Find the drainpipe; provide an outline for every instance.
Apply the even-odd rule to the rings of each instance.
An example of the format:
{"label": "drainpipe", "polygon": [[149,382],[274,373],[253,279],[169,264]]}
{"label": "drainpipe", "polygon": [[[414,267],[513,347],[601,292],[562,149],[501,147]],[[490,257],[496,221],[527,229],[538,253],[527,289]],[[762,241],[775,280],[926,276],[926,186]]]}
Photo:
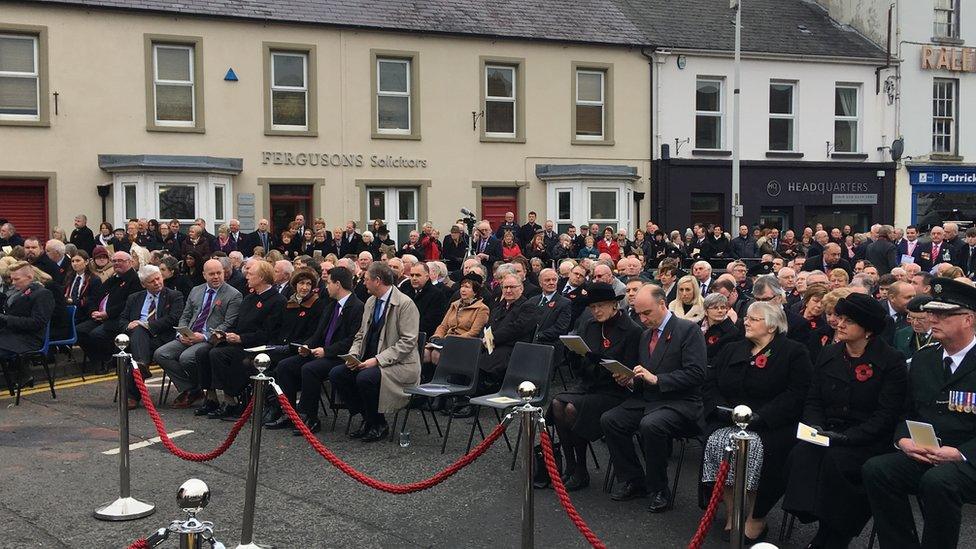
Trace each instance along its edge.
{"label": "drainpipe", "polygon": [[[656,68],[654,55],[655,47],[650,48],[641,48],[640,53],[648,60],[649,74],[649,112],[651,117],[651,121],[649,129],[650,135],[649,151],[648,155],[649,161],[653,166],[655,146],[658,137],[659,119],[660,108],[656,108],[656,102],[660,102],[660,77],[655,78],[655,72]],[[651,192],[653,198],[650,202],[660,210],[661,208],[660,192]],[[651,184],[657,186],[658,182],[655,176],[653,182],[649,181],[648,190],[651,191]],[[641,227],[640,220],[639,201],[637,215],[638,221],[637,226]]]}

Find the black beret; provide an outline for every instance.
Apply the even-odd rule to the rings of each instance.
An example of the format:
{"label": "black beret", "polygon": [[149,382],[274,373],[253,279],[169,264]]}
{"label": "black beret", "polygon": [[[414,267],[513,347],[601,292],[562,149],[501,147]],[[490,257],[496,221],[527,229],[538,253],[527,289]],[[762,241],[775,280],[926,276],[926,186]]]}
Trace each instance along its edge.
{"label": "black beret", "polygon": [[773,270],[773,262],[761,262],[748,269],[747,276],[758,276],[772,274]]}
{"label": "black beret", "polygon": [[925,305],[924,310],[939,311],[950,311],[962,308],[976,311],[976,287],[947,278],[938,277],[931,280],[931,291],[933,299]]}
{"label": "black beret", "polygon": [[853,293],[839,300],[835,307],[835,313],[839,316],[845,316],[866,330],[874,335],[878,335],[885,330],[887,319],[887,313],[884,308],[875,298],[859,293]]}
{"label": "black beret", "polygon": [[930,295],[926,295],[922,294],[915,297],[910,300],[907,305],[907,310],[911,312],[923,312],[923,306],[928,303],[933,299]]}
{"label": "black beret", "polygon": [[478,287],[482,286],[484,282],[484,278],[478,273],[473,271],[466,274],[461,278],[460,282],[467,280],[477,284]]}
{"label": "black beret", "polygon": [[586,305],[603,302],[614,301],[618,301],[623,298],[623,295],[617,295],[612,285],[601,282],[593,282],[586,287],[583,300]]}

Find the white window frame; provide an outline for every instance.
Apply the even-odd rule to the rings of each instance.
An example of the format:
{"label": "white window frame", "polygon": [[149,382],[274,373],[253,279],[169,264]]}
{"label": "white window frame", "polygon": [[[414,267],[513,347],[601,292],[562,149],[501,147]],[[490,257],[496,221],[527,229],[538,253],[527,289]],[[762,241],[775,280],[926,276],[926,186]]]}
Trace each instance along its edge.
{"label": "white window frame", "polygon": [[[694,99],[695,103],[695,127],[697,127],[697,121],[699,117],[717,118],[719,122],[719,126],[717,130],[717,140],[716,147],[711,149],[703,147],[699,147],[697,141],[697,132],[696,130],[694,148],[704,150],[721,150],[725,142],[724,135],[725,126],[726,126],[724,118],[725,114],[725,79],[714,77],[701,76],[696,78]],[[702,111],[698,110],[697,101],[697,91],[699,83],[717,83],[719,90],[718,111]]]}
{"label": "white window frame", "polygon": [[[384,57],[377,57],[376,62],[376,96],[374,99],[376,103],[376,130],[378,134],[411,135],[413,120],[411,89],[412,83],[411,79],[412,59],[407,59]],[[407,99],[407,127],[397,129],[381,128],[379,120],[380,112],[380,107],[379,105],[380,97],[401,97]],[[383,91],[380,67],[382,63],[388,63],[404,65],[406,77],[406,92],[401,92]]]}
{"label": "white window frame", "polygon": [[[218,227],[222,224],[227,222],[230,217],[227,215],[230,208],[229,202],[228,185],[224,183],[214,183],[212,191],[213,201],[214,229]],[[222,205],[223,209],[222,216],[218,216],[217,207],[217,197],[218,191],[222,196]]]}
{"label": "white window frame", "polygon": [[[162,42],[158,43],[153,42],[152,46],[153,64],[153,99],[154,119],[156,126],[181,127],[196,127],[196,84],[194,80],[195,74],[195,49],[194,45],[172,44]],[[191,109],[191,121],[160,120],[158,116],[158,95],[157,91],[160,85],[190,87]],[[185,81],[175,80],[163,80],[159,78],[158,69],[158,53],[159,49],[183,50],[187,52],[189,67],[189,80]]]}
{"label": "white window frame", "polygon": [[[935,78],[933,84],[932,152],[936,154],[945,154],[952,155],[956,154],[956,146],[958,131],[956,126],[957,120],[957,109],[959,97],[959,81],[955,79]],[[936,116],[940,103],[945,108],[944,112],[948,113],[948,116]],[[939,131],[940,122],[946,123],[948,130],[941,132]],[[947,147],[941,148],[936,144],[941,140],[947,143]],[[947,89],[951,94],[950,98],[944,92]],[[941,95],[939,90],[943,91]]]}
{"label": "white window frame", "polygon": [[[368,186],[365,193],[366,207],[366,214],[369,218],[370,206],[369,201],[371,192],[383,192],[385,218],[381,220],[390,228],[390,232],[399,247],[406,241],[399,238],[400,228],[409,226],[411,230],[419,230],[420,200],[419,188],[396,186],[392,187]],[[399,214],[400,192],[408,192],[412,194],[415,217],[411,219],[400,219]],[[370,217],[366,222],[372,221]]]}
{"label": "white window frame", "polygon": [[[518,129],[518,66],[499,64],[485,64],[485,68],[483,78],[483,82],[485,93],[485,103],[484,107],[485,119],[485,136],[492,138],[513,138],[517,137]],[[488,131],[488,110],[487,106],[489,102],[504,103],[512,103],[512,122],[513,132],[492,132]],[[512,79],[512,93],[511,97],[495,96],[488,95],[488,75],[490,70],[504,70],[511,71]]]}
{"label": "white window frame", "polygon": [[[136,218],[161,219],[159,208],[159,186],[191,186],[195,188],[195,214],[193,218],[180,220],[182,226],[187,226],[197,218],[202,218],[214,224],[214,230],[222,223],[234,217],[232,200],[233,194],[233,176],[225,174],[213,174],[189,172],[170,172],[164,173],[147,171],[132,173],[113,173],[113,205],[115,227],[129,219],[126,214],[125,187],[136,187],[136,200],[135,204]],[[216,219],[215,189],[222,188],[224,193],[224,219]]]}
{"label": "white window frame", "polygon": [[[798,87],[797,82],[789,81],[775,81],[770,81],[769,88],[771,90],[773,86],[789,86],[791,89],[791,102],[789,114],[777,113],[772,112],[770,103],[769,116],[770,122],[767,129],[771,132],[771,121],[775,119],[784,120],[788,120],[792,122],[790,140],[792,146],[787,149],[772,149],[772,143],[770,138],[768,145],[770,151],[783,152],[796,152],[798,131],[797,126],[797,93]],[[767,135],[768,140],[770,135]]]}
{"label": "white window frame", "polygon": [[[122,204],[121,208],[123,213],[123,219],[126,220],[134,218],[138,218],[139,206],[139,186],[138,182],[127,182],[122,185]],[[129,216],[129,210],[128,206],[130,205],[127,189],[133,189],[133,196],[131,204],[134,210],[134,216]]]}
{"label": "white window frame", "polygon": [[[582,222],[589,224],[596,222],[602,227],[608,224],[614,225],[618,230],[622,228],[631,233],[633,229],[633,209],[631,204],[633,197],[632,193],[634,182],[628,179],[614,180],[578,180],[573,179],[547,182],[547,207],[552,218],[558,217],[558,197],[560,193],[569,192],[571,204],[570,218],[566,220],[560,219],[558,223],[573,224],[580,228]],[[616,219],[598,220],[591,219],[591,191],[613,191],[616,195]],[[594,240],[599,240],[600,235],[596,235]]]}
{"label": "white window frame", "polygon": [[[959,23],[958,0],[934,0],[933,5],[933,36],[939,38],[957,38],[960,36],[959,31]],[[945,22],[940,21],[940,15],[944,15],[946,20]]]}
{"label": "white window frame", "polygon": [[[200,184],[196,182],[183,180],[182,178],[174,178],[171,180],[160,176],[153,181],[153,193],[155,204],[155,210],[159,219],[174,219],[170,216],[163,216],[161,213],[161,207],[160,200],[163,187],[184,187],[193,189],[194,197],[194,216],[189,218],[177,218],[180,222],[181,226],[185,224],[192,224],[196,218],[201,218],[208,219],[205,215],[200,215],[202,209],[201,199]],[[209,219],[213,220],[212,214]]]}
{"label": "white window frame", "polygon": [[[577,221],[573,219],[573,213],[575,210],[576,194],[572,187],[555,187],[554,190],[555,199],[553,207],[553,217],[557,226],[557,230],[561,233],[566,232],[561,229],[562,226],[575,225]],[[570,217],[566,218],[560,217],[559,196],[565,194],[569,196],[569,213]]]}
{"label": "white window frame", "polygon": [[[587,223],[591,225],[595,223],[601,226],[601,232],[606,225],[613,225],[615,229],[614,233],[621,228],[622,209],[621,198],[622,193],[620,187],[608,187],[592,185],[585,188],[586,215]],[[609,192],[614,194],[615,217],[608,219],[596,219],[592,217],[593,212],[592,195],[595,192],[605,193]]]}
{"label": "white window frame", "polygon": [[17,71],[0,71],[0,77],[5,77],[29,79],[35,80],[36,98],[36,115],[20,114],[0,114],[0,120],[25,121],[41,121],[41,99],[40,95],[41,87],[39,65],[39,38],[33,35],[0,33],[0,37],[4,38],[21,39],[31,39],[33,47],[33,71],[28,73]]}
{"label": "white window frame", "polygon": [[[851,84],[837,83],[835,87],[834,101],[836,101],[836,90],[841,89],[855,89],[856,97],[855,105],[857,110],[855,116],[847,116],[837,115],[835,106],[834,125],[834,151],[840,153],[859,153],[861,149],[860,145],[862,137],[860,118],[862,110],[861,102],[862,98],[861,90],[861,86],[856,84]],[[851,121],[855,122],[855,138],[852,144],[852,150],[844,151],[837,149],[836,128],[836,121]]]}
{"label": "white window frame", "polygon": [[[575,77],[576,79],[576,106],[596,106],[600,107],[601,115],[601,130],[599,135],[587,135],[578,133],[578,127],[579,121],[577,116],[577,132],[575,138],[579,140],[601,141],[606,139],[606,71],[602,70],[584,69],[577,69]],[[579,82],[579,76],[582,74],[599,75],[600,79],[600,101],[581,100],[579,96],[580,87]]]}
{"label": "white window frame", "polygon": [[[272,50],[270,53],[270,85],[269,107],[271,110],[269,114],[271,127],[272,130],[289,131],[309,131],[309,83],[308,79],[309,65],[309,55],[307,52],[289,51],[278,51]],[[305,125],[286,125],[274,123],[274,91],[283,92],[302,92],[304,95],[304,103]],[[303,79],[304,85],[299,87],[295,86],[279,86],[275,84],[275,56],[290,57],[297,57],[302,59],[303,67]]]}

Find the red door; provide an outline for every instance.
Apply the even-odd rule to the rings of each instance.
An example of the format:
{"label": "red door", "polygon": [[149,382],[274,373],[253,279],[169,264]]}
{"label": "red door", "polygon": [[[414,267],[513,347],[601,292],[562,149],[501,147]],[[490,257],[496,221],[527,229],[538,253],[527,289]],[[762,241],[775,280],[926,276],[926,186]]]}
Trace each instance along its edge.
{"label": "red door", "polygon": [[481,206],[482,218],[490,222],[492,230],[495,231],[505,219],[506,212],[512,212],[516,214],[516,222],[520,222],[517,217],[518,207],[517,189],[497,188],[482,188],[482,201]]}
{"label": "red door", "polygon": [[36,237],[43,243],[49,235],[47,187],[47,181],[31,180],[6,180],[0,180],[0,217],[13,224],[18,234],[25,238]]}

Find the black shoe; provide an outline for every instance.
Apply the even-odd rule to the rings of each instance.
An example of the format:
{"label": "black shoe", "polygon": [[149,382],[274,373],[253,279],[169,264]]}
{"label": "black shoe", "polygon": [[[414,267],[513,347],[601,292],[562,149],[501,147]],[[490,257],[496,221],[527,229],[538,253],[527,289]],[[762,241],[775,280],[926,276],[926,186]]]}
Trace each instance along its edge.
{"label": "black shoe", "polygon": [[623,482],[611,492],[610,499],[616,501],[626,501],[639,498],[647,497],[648,493],[646,489],[643,485],[630,482]]}
{"label": "black shoe", "polygon": [[237,421],[245,410],[246,405],[243,401],[236,404],[229,404],[224,407],[224,413],[219,419],[232,422]]}
{"label": "black shoe", "polygon": [[665,488],[651,495],[651,500],[648,509],[651,513],[661,513],[668,510],[668,506],[670,497],[670,493],[669,489]]}
{"label": "black shoe", "polygon": [[374,442],[382,440],[388,437],[390,432],[388,424],[380,426],[371,427],[367,433],[360,439],[365,443]]}
{"label": "black shoe", "polygon": [[20,385],[19,385],[21,389],[26,388],[33,388],[35,385],[35,378],[33,377],[29,377],[28,379],[20,383]]}
{"label": "black shoe", "polygon": [[568,492],[576,491],[589,486],[590,478],[588,472],[584,470],[580,470],[572,475],[568,480],[563,483]]}
{"label": "black shoe", "polygon": [[201,407],[194,411],[194,416],[207,416],[211,413],[217,410],[220,406],[219,401],[205,400]]}
{"label": "black shoe", "polygon": [[358,439],[363,438],[370,431],[370,427],[364,420],[360,425],[358,429],[348,434],[348,437],[352,439]]}
{"label": "black shoe", "polygon": [[470,405],[465,405],[455,409],[450,415],[455,419],[464,419],[471,418],[475,416],[477,412],[477,407]]}
{"label": "black shoe", "polygon": [[277,422],[280,418],[284,417],[282,411],[276,406],[272,406],[265,411],[262,420],[263,425],[268,426],[273,423]]}
{"label": "black shoe", "polygon": [[264,424],[264,427],[270,430],[280,430],[289,428],[293,427],[291,419],[286,416],[282,415],[275,420]]}
{"label": "black shoe", "polygon": [[[317,433],[321,431],[322,425],[321,421],[317,417],[313,417],[305,420],[305,424],[309,429],[313,433]],[[293,435],[300,436],[302,433],[296,429],[293,431]]]}

